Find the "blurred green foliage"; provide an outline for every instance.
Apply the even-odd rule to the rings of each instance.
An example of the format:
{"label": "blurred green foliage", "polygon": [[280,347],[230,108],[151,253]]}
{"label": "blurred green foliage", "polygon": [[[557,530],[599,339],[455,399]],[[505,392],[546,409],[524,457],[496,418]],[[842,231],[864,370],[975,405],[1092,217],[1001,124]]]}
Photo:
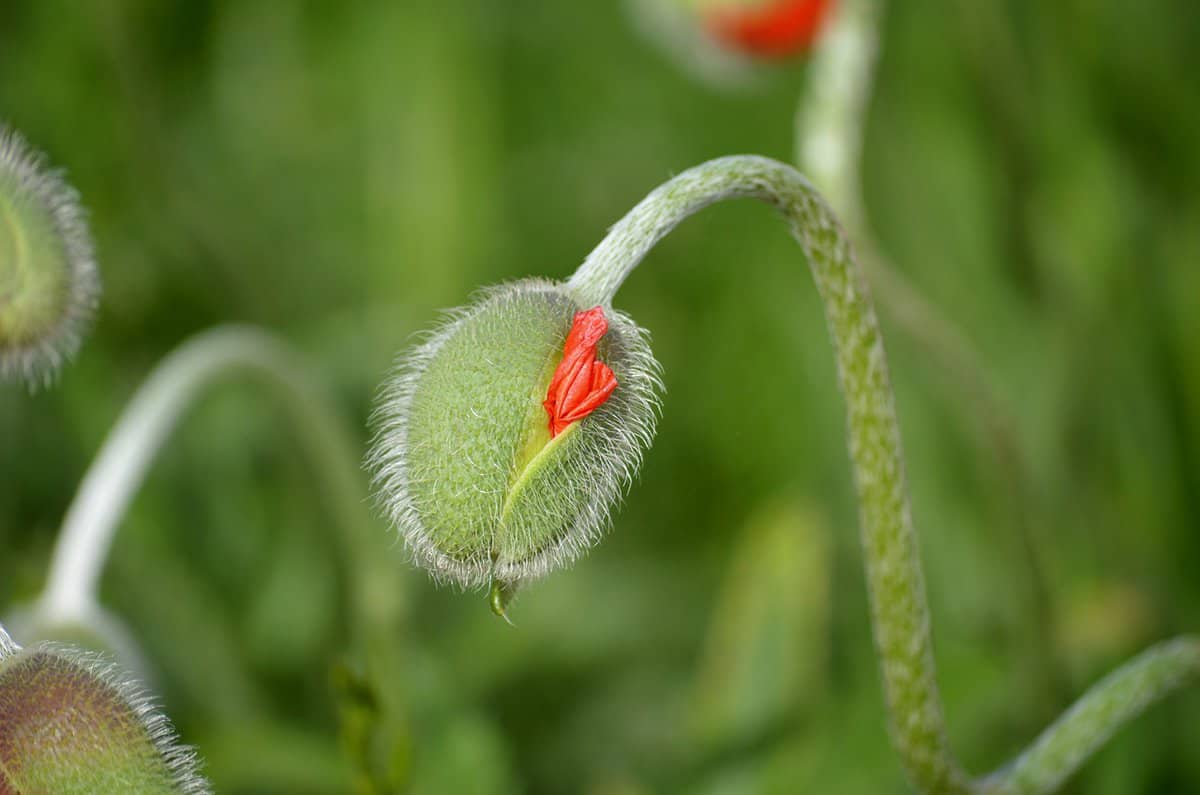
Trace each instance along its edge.
{"label": "blurred green foliage", "polygon": [[[95,330],[55,389],[32,397],[14,386],[0,391],[0,607],[26,603],[40,588],[60,517],[107,429],[152,363],[189,334],[221,321],[253,322],[281,332],[305,352],[365,441],[370,398],[394,356],[445,307],[463,303],[476,286],[531,275],[565,278],[612,222],[665,177],[715,155],[750,151],[788,160],[803,65],[781,67],[751,91],[725,94],[693,81],[635,30],[621,4],[458,0],[342,3],[125,0],[0,0],[0,115],[65,168],[90,209],[106,291]],[[1200,10],[1191,2],[911,0],[889,8],[865,148],[865,198],[883,248],[935,306],[962,328],[1018,426],[1014,444],[1033,484],[1025,506],[1011,506],[990,455],[922,348],[885,324],[934,619],[939,669],[953,746],[974,772],[1000,765],[1097,676],[1154,639],[1200,626],[1200,104]],[[409,606],[400,648],[412,754],[398,763],[425,793],[905,792],[887,740],[867,617],[840,401],[818,301],[795,245],[768,211],[749,204],[712,209],[667,240],[623,290],[617,303],[652,332],[668,390],[658,440],[607,541],[574,568],[526,590],[512,609],[517,630],[493,618],[480,595],[434,588],[379,531]],[[331,521],[295,442],[267,403],[243,386],[217,393],[187,419],[125,521],[103,584],[104,600],[135,632],[167,709],[219,792],[348,792],[354,774],[341,751],[332,670],[346,652],[346,571],[337,566]],[[1156,709],[1118,737],[1075,781],[1076,792],[1200,792],[1200,694],[1193,692]],[[1013,516],[1027,513],[1050,609],[1038,612]],[[791,548],[772,522],[796,525],[811,534]],[[766,557],[761,581],[740,568]],[[794,560],[794,578],[773,569]]]}

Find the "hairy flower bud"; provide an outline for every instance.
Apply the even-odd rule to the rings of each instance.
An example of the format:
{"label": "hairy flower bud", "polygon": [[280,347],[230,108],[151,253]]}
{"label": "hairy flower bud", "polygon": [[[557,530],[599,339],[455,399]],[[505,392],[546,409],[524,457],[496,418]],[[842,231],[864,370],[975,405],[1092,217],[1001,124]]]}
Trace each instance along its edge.
{"label": "hairy flower bud", "polygon": [[55,171],[47,169],[43,156],[29,148],[18,134],[0,126],[0,380],[22,379],[32,386],[49,382],[64,361],[76,352],[83,332],[93,313],[100,288],[86,221],[76,193]]}
{"label": "hairy flower bud", "polygon": [[404,537],[416,560],[436,576],[468,587],[495,586],[493,606],[501,613],[504,600],[494,597],[577,557],[601,535],[611,508],[634,475],[653,436],[660,383],[645,332],[624,315],[607,308],[582,306],[565,286],[539,280],[527,280],[486,290],[472,306],[455,312],[419,346],[405,355],[381,392],[375,416],[377,432],[369,458],[380,504]]}
{"label": "hairy flower bud", "polygon": [[65,647],[44,645],[29,649],[19,648],[0,628],[0,793],[19,795],[105,793],[208,793],[208,785],[195,773],[195,759],[188,750],[178,745],[169,723],[134,685],[120,679],[111,666]]}

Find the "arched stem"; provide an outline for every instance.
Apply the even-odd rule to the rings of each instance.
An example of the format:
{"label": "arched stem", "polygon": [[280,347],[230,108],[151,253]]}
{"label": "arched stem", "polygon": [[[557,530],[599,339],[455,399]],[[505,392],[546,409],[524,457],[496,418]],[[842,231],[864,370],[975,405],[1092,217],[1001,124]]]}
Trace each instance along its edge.
{"label": "arched stem", "polygon": [[817,192],[799,172],[785,164],[755,156],[731,156],[711,161],[682,173],[650,194],[616,225],[567,283],[586,304],[610,305],[616,290],[651,248],[685,218],[720,200],[751,197],[773,205],[783,214],[807,258],[822,299],[835,349],[841,387],[847,403],[849,449],[860,501],[861,534],[871,606],[873,628],[888,707],[891,734],[911,781],[924,793],[968,792],[969,782],[949,750],[936,682],[928,609],[916,538],[911,519],[897,420],[878,323],[864,277],[839,224]]}
{"label": "arched stem", "polygon": [[338,535],[338,547],[348,571],[350,635],[356,658],[355,678],[364,677],[378,706],[369,728],[352,719],[345,730],[359,739],[347,739],[371,779],[388,776],[365,749],[364,731],[389,738],[382,745],[387,755],[407,740],[399,678],[398,634],[403,608],[397,568],[383,550],[385,536],[377,528],[367,506],[354,443],[297,358],[283,342],[264,332],[244,327],[224,327],[199,334],[171,353],[142,385],[114,427],[83,480],[67,514],[54,551],[47,586],[33,609],[45,624],[80,622],[86,624],[97,614],[99,580],[119,524],[155,458],[188,408],[214,383],[232,376],[248,376],[261,382],[272,391],[284,409],[327,498]]}
{"label": "arched stem", "polygon": [[101,448],[67,512],[54,551],[47,585],[38,605],[41,614],[52,621],[82,618],[96,601],[99,580],[118,525],[155,458],[184,413],[209,385],[236,374],[252,375],[270,386],[286,409],[327,494],[337,522],[343,533],[343,547],[351,563],[369,557],[371,518],[364,507],[357,458],[343,428],[307,377],[303,367],[283,343],[263,332],[249,328],[230,327],[211,330],[188,341],[166,358],[137,392]]}
{"label": "arched stem", "polygon": [[618,288],[654,245],[687,217],[718,201],[752,197],[776,207],[783,215],[807,259],[821,297],[836,356],[841,387],[847,406],[848,445],[859,497],[862,542],[876,648],[884,686],[891,737],[911,781],[921,793],[994,793],[1034,795],[1053,791],[1123,724],[1176,688],[1200,678],[1200,640],[1187,638],[1154,647],[1097,685],[1010,766],[988,778],[972,782],[957,763],[949,748],[935,675],[930,620],[916,538],[911,519],[896,413],[878,324],[863,273],[835,216],[807,180],[791,166],[760,157],[744,155],[717,159],[688,170],[656,189],[615,225],[567,283],[582,303],[609,306]]}

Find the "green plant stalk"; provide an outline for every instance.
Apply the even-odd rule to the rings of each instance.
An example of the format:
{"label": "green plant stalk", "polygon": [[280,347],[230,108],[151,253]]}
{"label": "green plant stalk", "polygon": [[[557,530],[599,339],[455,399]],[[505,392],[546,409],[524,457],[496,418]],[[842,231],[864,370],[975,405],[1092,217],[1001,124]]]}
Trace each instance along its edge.
{"label": "green plant stalk", "polygon": [[1137,717],[1147,708],[1182,686],[1200,681],[1200,638],[1186,636],[1161,643],[1143,652],[1096,684],[1065,713],[1039,736],[1032,746],[1008,766],[980,782],[978,791],[992,795],[1040,795],[1053,792],[1126,723]]}
{"label": "green plant stalk", "polygon": [[[393,682],[400,663],[396,646],[402,608],[396,583],[396,567],[380,551],[381,539],[366,505],[354,444],[302,364],[282,341],[264,332],[245,327],[224,327],[205,332],[184,343],[164,360],[141,387],[110,434],[85,477],[67,514],[54,551],[47,585],[34,608],[46,622],[88,621],[96,610],[99,579],[119,523],[154,460],[187,409],[215,382],[239,375],[255,378],[271,389],[287,413],[325,494],[338,529],[339,550],[350,573],[350,641],[360,652],[364,674],[370,683]],[[385,687],[376,696],[387,701],[380,711],[386,716],[400,715],[399,688]],[[404,730],[397,724],[390,732],[403,736]]]}
{"label": "green plant stalk", "polygon": [[652,248],[681,221],[710,205],[727,199],[755,198],[780,210],[807,259],[821,297],[836,356],[841,388],[847,404],[848,445],[859,498],[861,534],[875,643],[887,703],[890,734],[910,781],[921,793],[1014,793],[1026,795],[1053,791],[1122,725],[1171,691],[1200,677],[1200,641],[1189,637],[1156,646],[1097,685],[1009,767],[985,779],[972,782],[951,753],[945,729],[932,652],[931,623],[908,497],[898,425],[880,331],[864,275],[835,216],[806,178],[790,166],[761,157],[744,155],[719,158],[684,172],[652,192],[612,228],[567,283],[582,305],[610,306],[617,289]]}
{"label": "green plant stalk", "polygon": [[1032,668],[1039,673],[1038,698],[1052,711],[1067,700],[1066,678],[1055,653],[1053,609],[1028,509],[1035,492],[1027,465],[1017,444],[1016,422],[979,364],[980,356],[961,329],[939,311],[884,254],[874,236],[862,196],[860,171],[866,116],[876,73],[879,21],[884,12],[885,0],[844,0],[839,3],[830,29],[822,36],[813,56],[807,86],[795,110],[795,162],[812,178],[855,239],[859,257],[877,293],[882,313],[928,354],[948,385],[959,394],[958,406],[973,426],[979,442],[990,450],[999,490],[1009,511],[1019,549],[1015,551],[1028,581],[1026,592],[1033,641]]}
{"label": "green plant stalk", "polygon": [[849,449],[859,496],[861,531],[874,634],[888,708],[891,736],[912,783],[925,793],[967,793],[970,782],[949,749],[936,682],[928,605],[907,493],[898,425],[879,327],[863,274],[836,217],[808,181],[791,166],[756,156],[733,156],[714,160],[684,172],[653,192],[617,223],[568,282],[583,304],[609,305],[617,289],[646,253],[681,221],[718,200],[753,197],[779,209],[806,256],[820,293],[835,349],[841,387],[846,400]]}

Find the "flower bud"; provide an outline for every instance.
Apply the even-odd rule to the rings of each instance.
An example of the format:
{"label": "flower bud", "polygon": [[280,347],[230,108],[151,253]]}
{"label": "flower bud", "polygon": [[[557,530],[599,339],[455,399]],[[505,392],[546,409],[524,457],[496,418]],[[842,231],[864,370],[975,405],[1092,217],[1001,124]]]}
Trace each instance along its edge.
{"label": "flower bud", "polygon": [[32,386],[48,383],[64,361],[76,352],[83,332],[93,313],[100,288],[90,237],[77,193],[54,171],[47,168],[42,156],[29,148],[18,134],[0,126],[0,380],[22,379]]}
{"label": "flower bud", "polygon": [[195,774],[195,757],[177,744],[169,723],[133,685],[118,678],[112,667],[62,646],[43,645],[30,649],[19,648],[0,628],[0,793],[208,793],[207,784]]}
{"label": "flower bud", "polygon": [[566,287],[541,280],[527,280],[486,290],[472,306],[455,312],[419,346],[405,355],[383,388],[375,414],[377,432],[369,458],[380,504],[403,535],[416,560],[437,577],[471,587],[493,586],[493,609],[502,614],[507,597],[522,583],[576,558],[600,536],[612,506],[636,473],[653,436],[661,381],[644,332],[625,315],[606,308],[581,306]]}

